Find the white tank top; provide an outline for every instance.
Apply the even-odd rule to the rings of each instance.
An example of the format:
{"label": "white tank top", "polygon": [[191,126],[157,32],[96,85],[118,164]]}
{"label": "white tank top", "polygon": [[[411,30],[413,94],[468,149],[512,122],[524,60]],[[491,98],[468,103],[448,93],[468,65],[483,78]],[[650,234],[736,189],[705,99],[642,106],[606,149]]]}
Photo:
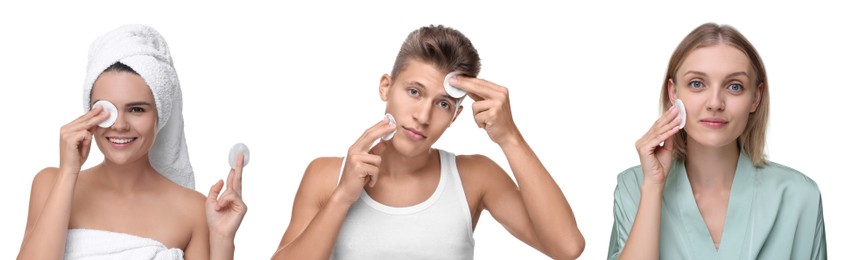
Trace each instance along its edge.
{"label": "white tank top", "polygon": [[474,243],[470,211],[456,165],[454,154],[438,149],[441,163],[440,180],[433,194],[426,200],[416,205],[405,207],[393,207],[382,204],[374,200],[363,190],[360,198],[350,208],[338,235],[331,259],[449,259],[473,259]]}

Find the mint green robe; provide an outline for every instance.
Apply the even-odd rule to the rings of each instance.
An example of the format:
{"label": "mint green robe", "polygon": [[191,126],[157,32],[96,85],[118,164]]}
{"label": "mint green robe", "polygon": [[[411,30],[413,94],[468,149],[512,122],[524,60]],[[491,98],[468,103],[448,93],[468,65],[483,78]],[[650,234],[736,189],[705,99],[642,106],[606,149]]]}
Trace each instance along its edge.
{"label": "mint green robe", "polygon": [[[715,247],[713,241],[696,204],[683,162],[674,162],[665,184],[661,217],[660,259],[826,259],[826,247],[821,197],[817,184],[805,175],[793,169],[772,162],[762,168],[756,168],[745,154],[741,152],[732,186],[719,251]],[[608,259],[617,259],[624,247],[638,210],[643,175],[641,166],[636,166],[619,174],[617,186],[614,193],[614,221],[608,253]]]}

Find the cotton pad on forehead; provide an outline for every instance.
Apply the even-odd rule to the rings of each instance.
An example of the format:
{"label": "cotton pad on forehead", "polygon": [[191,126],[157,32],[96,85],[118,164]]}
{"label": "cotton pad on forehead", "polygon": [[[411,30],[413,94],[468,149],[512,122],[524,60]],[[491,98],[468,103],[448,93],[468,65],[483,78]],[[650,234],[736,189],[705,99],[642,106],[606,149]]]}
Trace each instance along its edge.
{"label": "cotton pad on forehead", "polygon": [[238,144],[233,145],[229,153],[229,163],[231,167],[232,168],[236,168],[237,162],[237,157],[239,154],[243,154],[243,167],[245,167],[249,162],[250,157],[250,153],[249,149],[245,144],[241,143],[236,143]]}
{"label": "cotton pad on forehead", "polygon": [[[391,139],[395,135],[396,131],[396,128],[394,131],[390,133],[383,136],[382,135],[382,140],[387,141]],[[390,113],[386,113],[385,116],[385,117],[389,119],[389,124],[397,125],[396,124],[396,122],[394,118]]]}
{"label": "cotton pad on forehead", "polygon": [[112,126],[117,119],[118,113],[117,107],[112,103],[106,100],[99,100],[92,105],[92,110],[98,106],[103,107],[103,111],[100,113],[109,113],[109,118],[99,123],[98,126],[104,128],[108,128]]}
{"label": "cotton pad on forehead", "polygon": [[453,86],[449,83],[449,79],[460,74],[460,72],[451,72],[446,75],[446,76],[443,83],[444,84],[444,88],[448,95],[449,95],[454,98],[460,98],[464,97],[467,93],[466,91],[459,88]]}
{"label": "cotton pad on forehead", "polygon": [[679,125],[679,129],[683,129],[686,123],[686,117],[687,117],[685,108],[683,103],[680,99],[676,99],[675,102],[674,106],[675,105],[678,111],[678,117],[682,119]]}

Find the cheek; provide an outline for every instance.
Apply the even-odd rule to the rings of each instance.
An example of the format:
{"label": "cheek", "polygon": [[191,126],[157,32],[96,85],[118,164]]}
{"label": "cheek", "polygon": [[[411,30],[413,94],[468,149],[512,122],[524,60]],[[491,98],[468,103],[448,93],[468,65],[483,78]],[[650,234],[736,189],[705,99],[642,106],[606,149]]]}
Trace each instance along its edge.
{"label": "cheek", "polygon": [[133,122],[134,127],[139,134],[147,137],[149,136],[153,137],[155,135],[157,128],[157,120],[156,116],[143,116],[135,119]]}

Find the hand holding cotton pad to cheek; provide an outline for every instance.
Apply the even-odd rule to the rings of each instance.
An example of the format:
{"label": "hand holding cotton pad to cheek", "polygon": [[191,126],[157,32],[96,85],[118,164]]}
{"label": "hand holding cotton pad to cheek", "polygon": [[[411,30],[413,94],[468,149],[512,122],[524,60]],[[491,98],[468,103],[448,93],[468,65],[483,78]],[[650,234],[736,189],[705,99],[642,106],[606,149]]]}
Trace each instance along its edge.
{"label": "hand holding cotton pad to cheek", "polygon": [[[686,117],[687,117],[685,108],[683,103],[680,99],[676,99],[674,103],[674,105],[678,111],[678,116],[676,117],[681,119],[680,125],[679,123],[678,127],[679,129],[683,129],[686,123]],[[659,146],[664,146],[664,142],[660,142]]]}
{"label": "hand holding cotton pad to cheek", "polygon": [[249,162],[250,157],[250,153],[249,149],[245,144],[241,143],[236,143],[238,144],[233,145],[229,153],[229,163],[232,169],[237,168],[237,157],[239,154],[243,154],[243,167],[245,167]]}
{"label": "hand holding cotton pad to cheek", "polygon": [[686,119],[687,117],[685,108],[683,103],[680,99],[676,99],[674,104],[676,107],[678,111],[678,116],[681,120],[681,121],[678,127],[679,129],[683,129],[686,123]]}
{"label": "hand holding cotton pad to cheek", "polygon": [[[381,137],[383,139],[381,140],[387,141],[391,139],[395,135],[396,131],[396,128],[395,130]],[[394,125],[396,125],[396,122],[394,118],[390,113],[386,113],[385,116],[385,117],[389,119],[389,124]]]}
{"label": "hand holding cotton pad to cheek", "polygon": [[112,103],[106,100],[98,100],[92,105],[92,109],[99,107],[103,107],[102,113],[109,113],[109,118],[99,123],[98,126],[102,128],[108,128],[112,126],[116,122],[118,114],[118,110],[116,106]]}

